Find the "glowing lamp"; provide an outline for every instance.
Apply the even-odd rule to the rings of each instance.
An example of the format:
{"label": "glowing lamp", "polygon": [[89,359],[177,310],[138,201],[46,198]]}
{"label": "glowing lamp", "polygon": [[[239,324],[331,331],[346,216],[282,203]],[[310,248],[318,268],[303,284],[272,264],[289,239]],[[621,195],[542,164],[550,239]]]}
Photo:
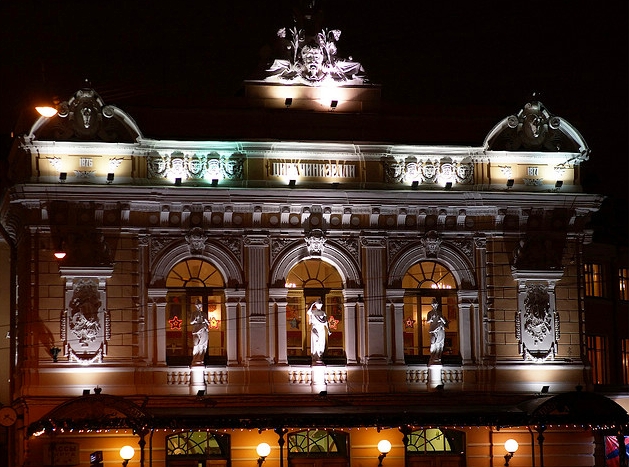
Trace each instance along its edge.
{"label": "glowing lamp", "polygon": [[380,467],[383,465],[382,462],[383,460],[390,451],[392,447],[391,443],[387,440],[381,440],[380,442],[379,440],[377,447],[380,454],[378,457],[378,462],[379,460],[378,466]]}
{"label": "glowing lamp", "polygon": [[42,116],[46,118],[50,118],[54,116],[58,113],[57,109],[51,106],[38,106],[34,108],[37,110],[36,111]]}
{"label": "glowing lamp", "polygon": [[259,457],[257,463],[258,461],[258,466],[260,467],[265,460],[266,457],[270,454],[271,450],[271,448],[269,444],[265,443],[260,443],[256,448],[256,453],[257,453]]}
{"label": "glowing lamp", "polygon": [[509,462],[513,456],[516,451],[518,450],[519,446],[518,442],[510,437],[504,444],[505,449],[507,452],[504,457],[505,459],[505,464],[503,464],[507,467],[509,466]]}
{"label": "glowing lamp", "polygon": [[134,457],[135,451],[133,447],[128,445],[124,445],[120,450],[120,455],[123,460],[122,466],[126,467],[127,466],[130,459]]}

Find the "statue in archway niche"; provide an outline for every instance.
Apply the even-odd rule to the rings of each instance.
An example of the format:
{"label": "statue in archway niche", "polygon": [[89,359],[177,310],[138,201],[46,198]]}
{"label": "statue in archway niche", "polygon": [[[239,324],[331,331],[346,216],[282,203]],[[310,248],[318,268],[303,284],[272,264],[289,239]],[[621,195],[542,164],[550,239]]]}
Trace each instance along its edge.
{"label": "statue in archway niche", "polygon": [[204,363],[205,355],[206,354],[209,340],[209,322],[203,310],[202,303],[197,301],[194,314],[190,323],[192,326],[193,344],[194,342],[192,364],[196,364],[199,365]]}
{"label": "statue in archway niche", "polygon": [[323,307],[323,302],[319,299],[312,303],[307,311],[308,321],[311,326],[311,353],[314,362],[320,362],[323,355],[326,349],[326,336],[331,334],[329,327],[327,315]]}
{"label": "statue in archway niche", "polygon": [[428,312],[426,320],[429,326],[430,340],[430,354],[429,365],[440,364],[445,342],[445,328],[448,327],[448,321],[442,316],[441,307],[436,298],[431,302],[432,309]]}

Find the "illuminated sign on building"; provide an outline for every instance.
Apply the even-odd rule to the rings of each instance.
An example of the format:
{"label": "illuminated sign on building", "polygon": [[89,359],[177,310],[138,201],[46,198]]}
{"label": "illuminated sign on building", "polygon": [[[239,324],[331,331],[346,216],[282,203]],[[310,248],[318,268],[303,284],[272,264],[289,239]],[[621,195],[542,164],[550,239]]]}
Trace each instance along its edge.
{"label": "illuminated sign on building", "polygon": [[330,162],[310,162],[306,163],[286,162],[278,162],[271,163],[271,171],[270,175],[274,177],[291,177],[322,178],[346,178],[350,179],[356,177],[356,165],[329,161]]}

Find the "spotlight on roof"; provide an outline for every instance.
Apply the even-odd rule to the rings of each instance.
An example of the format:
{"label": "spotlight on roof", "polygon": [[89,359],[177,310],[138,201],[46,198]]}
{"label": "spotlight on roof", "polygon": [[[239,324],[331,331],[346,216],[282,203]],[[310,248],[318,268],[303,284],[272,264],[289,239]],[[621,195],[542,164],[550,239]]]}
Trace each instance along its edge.
{"label": "spotlight on roof", "polygon": [[514,179],[508,179],[506,185],[509,188],[513,187],[514,183]]}
{"label": "spotlight on roof", "polygon": [[108,173],[107,176],[107,184],[111,184],[114,180],[115,176],[114,173]]}
{"label": "spotlight on roof", "polygon": [[174,181],[175,186],[181,186],[182,182],[182,178],[178,177],[176,178],[175,179],[175,183]]}
{"label": "spotlight on roof", "polygon": [[219,186],[218,185],[219,180],[217,179],[212,179],[211,184],[212,188],[213,187]]}
{"label": "spotlight on roof", "polygon": [[563,185],[563,180],[557,180],[555,184],[555,188],[558,189],[560,189]]}
{"label": "spotlight on roof", "polygon": [[296,185],[296,181],[295,179],[291,179],[290,181],[289,179],[289,186],[290,188],[294,188]]}
{"label": "spotlight on roof", "polygon": [[445,185],[445,190],[451,190],[453,184],[451,183],[453,182],[447,182]]}
{"label": "spotlight on roof", "polygon": [[62,182],[62,183],[66,181],[67,177],[67,172],[60,172],[59,175],[59,181]]}
{"label": "spotlight on roof", "polygon": [[418,189],[419,183],[419,181],[418,180],[414,180],[413,182],[412,180],[411,188],[415,190]]}
{"label": "spotlight on roof", "polygon": [[293,101],[294,100],[290,97],[289,97],[285,99],[284,103],[287,108],[288,108],[292,105]]}
{"label": "spotlight on roof", "polygon": [[335,109],[338,105],[338,100],[332,100],[330,104],[330,108],[333,109]]}

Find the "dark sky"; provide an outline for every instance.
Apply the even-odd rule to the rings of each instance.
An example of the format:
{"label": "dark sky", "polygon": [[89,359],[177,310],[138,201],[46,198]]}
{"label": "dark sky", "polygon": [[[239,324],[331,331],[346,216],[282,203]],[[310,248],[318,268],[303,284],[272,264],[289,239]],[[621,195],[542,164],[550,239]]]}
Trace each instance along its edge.
{"label": "dark sky", "polygon": [[[469,109],[470,115],[482,108],[495,109],[495,122],[520,109],[535,91],[551,113],[564,117],[579,130],[592,150],[587,189],[627,199],[629,175],[629,82],[628,71],[629,15],[626,1],[595,1],[553,0],[519,2],[481,1],[476,2],[320,0],[315,4],[325,12],[324,27],[342,29],[338,55],[361,61],[372,81],[381,84],[385,101],[411,106],[455,107]],[[94,2],[83,0],[24,0],[2,2],[0,13],[2,136],[10,134],[20,108],[42,87],[65,100],[88,79],[106,102],[125,109],[137,105],[154,105],[161,100],[176,101],[186,105],[211,98],[235,96],[240,92],[243,80],[251,76],[272,47],[277,29],[292,26],[292,8],[299,0],[255,0],[158,2],[146,0]],[[482,144],[483,135],[473,144]]]}

